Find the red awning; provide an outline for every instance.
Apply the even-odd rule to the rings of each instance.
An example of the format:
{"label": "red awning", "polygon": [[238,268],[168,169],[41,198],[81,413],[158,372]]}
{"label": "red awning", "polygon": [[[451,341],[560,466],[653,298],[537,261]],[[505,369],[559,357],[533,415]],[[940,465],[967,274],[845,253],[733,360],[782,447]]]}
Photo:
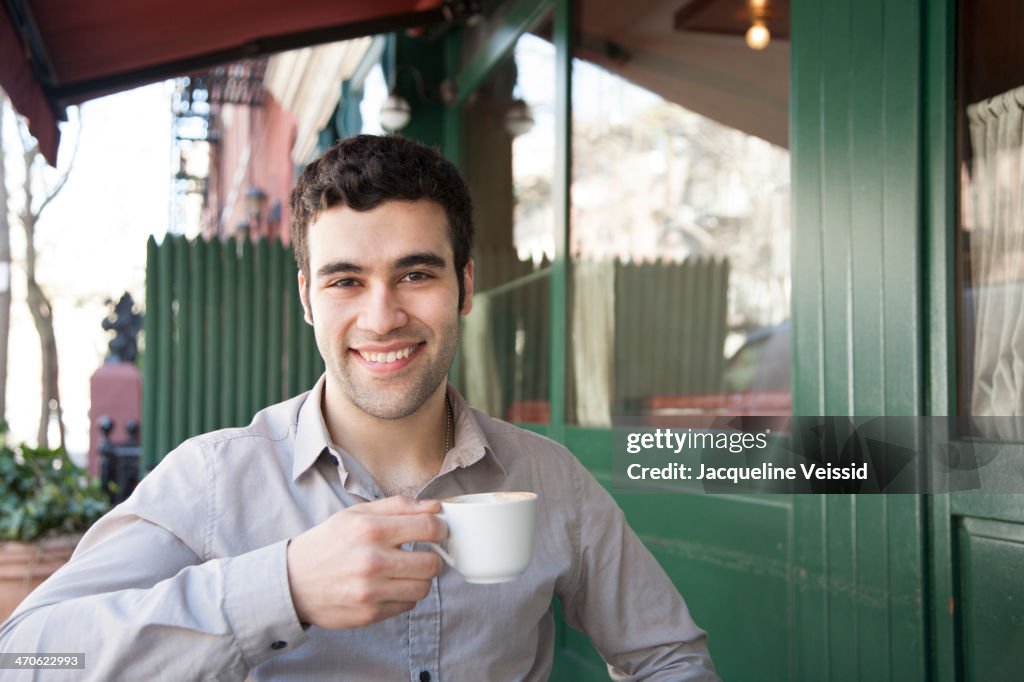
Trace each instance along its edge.
{"label": "red awning", "polygon": [[65,0],[4,0],[0,15],[0,82],[16,109],[29,119],[30,128],[47,160],[55,164],[59,135],[55,121],[64,119],[65,106],[224,62],[315,44],[429,24],[453,16],[451,0],[144,0],[92,0],[70,3]]}

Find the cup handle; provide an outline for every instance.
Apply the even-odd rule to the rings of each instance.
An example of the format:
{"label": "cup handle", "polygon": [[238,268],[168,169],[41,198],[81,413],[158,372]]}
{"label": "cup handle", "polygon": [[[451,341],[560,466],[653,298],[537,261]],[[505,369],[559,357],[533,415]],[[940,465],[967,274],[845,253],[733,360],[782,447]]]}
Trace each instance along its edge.
{"label": "cup handle", "polygon": [[431,548],[439,554],[446,564],[450,567],[455,568],[454,560],[440,545],[433,543],[427,543]]}
{"label": "cup handle", "polygon": [[[438,544],[434,543],[427,543],[433,550],[439,554],[446,564],[450,567],[455,568],[455,561],[447,551]],[[448,523],[447,520],[442,512],[435,515]]]}

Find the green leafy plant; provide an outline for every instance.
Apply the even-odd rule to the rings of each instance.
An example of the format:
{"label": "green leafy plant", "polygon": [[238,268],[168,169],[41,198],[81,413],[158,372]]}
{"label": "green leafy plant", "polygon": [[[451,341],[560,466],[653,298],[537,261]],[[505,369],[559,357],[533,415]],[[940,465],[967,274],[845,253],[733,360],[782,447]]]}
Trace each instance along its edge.
{"label": "green leafy plant", "polygon": [[[24,444],[13,450],[5,444],[0,444],[0,541],[30,541],[47,536],[79,533],[84,531],[110,508],[110,502],[97,479],[90,479],[86,471],[75,465],[63,449],[32,448]],[[0,422],[0,440],[6,430],[6,425]]]}

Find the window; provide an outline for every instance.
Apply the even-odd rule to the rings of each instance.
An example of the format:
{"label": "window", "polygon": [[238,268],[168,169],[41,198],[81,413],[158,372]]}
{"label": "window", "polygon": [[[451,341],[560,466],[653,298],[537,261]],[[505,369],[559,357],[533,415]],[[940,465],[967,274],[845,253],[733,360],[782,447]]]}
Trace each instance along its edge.
{"label": "window", "polygon": [[788,137],[789,48],[786,40],[775,38],[765,50],[754,51],[743,40],[750,18],[729,18],[712,32],[702,31],[703,16],[676,17],[657,4],[582,0],[577,18],[573,76],[573,119],[570,252],[572,268],[569,420],[588,426],[607,426],[613,416],[644,416],[653,420],[678,414],[788,414],[790,410],[790,201]]}
{"label": "window", "polygon": [[[958,154],[960,210],[957,244],[960,300],[959,319],[959,401],[961,414],[977,417],[1024,416],[1024,46],[1019,28],[1024,24],[1024,6],[1015,0],[960,3],[958,65]],[[1024,440],[1019,420],[977,420],[979,434],[998,439]]]}
{"label": "window", "polygon": [[[549,349],[550,281],[547,275],[554,250],[555,222],[553,192],[555,165],[555,123],[554,116],[555,48],[550,42],[529,32],[519,38],[511,54],[497,66],[470,97],[463,115],[465,172],[474,197],[476,227],[474,309],[465,322],[463,331],[461,387],[471,404],[514,422],[550,423],[549,389]],[[550,17],[540,24],[550,26]]]}

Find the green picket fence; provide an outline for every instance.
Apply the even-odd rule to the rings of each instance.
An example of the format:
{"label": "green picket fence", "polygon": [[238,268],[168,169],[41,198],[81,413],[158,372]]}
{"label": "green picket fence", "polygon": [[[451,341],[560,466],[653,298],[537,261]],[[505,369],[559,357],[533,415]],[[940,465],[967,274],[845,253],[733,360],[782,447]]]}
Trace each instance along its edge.
{"label": "green picket fence", "polygon": [[147,245],[146,303],[142,432],[142,463],[147,471],[187,437],[219,428],[246,425],[261,408],[307,390],[324,371],[311,328],[304,322],[295,282],[295,266],[291,250],[276,242],[186,240],[183,236],[168,236],[159,244],[151,237]]}

